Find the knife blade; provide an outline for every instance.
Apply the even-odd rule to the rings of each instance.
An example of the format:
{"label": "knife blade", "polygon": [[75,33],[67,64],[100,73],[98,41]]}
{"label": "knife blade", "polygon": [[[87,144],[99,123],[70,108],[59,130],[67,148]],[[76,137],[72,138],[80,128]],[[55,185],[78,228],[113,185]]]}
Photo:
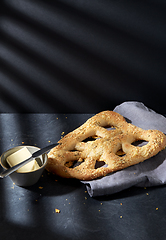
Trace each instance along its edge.
{"label": "knife blade", "polygon": [[3,178],[8,176],[12,173],[16,171],[18,169],[28,163],[41,155],[45,153],[56,146],[57,145],[59,144],[57,143],[53,144],[52,144],[41,149],[33,153],[31,157],[14,166],[6,170],[1,173],[0,174],[0,178]]}

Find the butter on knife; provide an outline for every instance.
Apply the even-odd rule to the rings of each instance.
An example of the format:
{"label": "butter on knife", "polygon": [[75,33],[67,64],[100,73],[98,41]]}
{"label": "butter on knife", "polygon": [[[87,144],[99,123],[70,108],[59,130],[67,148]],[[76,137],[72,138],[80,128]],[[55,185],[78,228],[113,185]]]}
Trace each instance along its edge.
{"label": "butter on knife", "polygon": [[[32,156],[31,152],[27,149],[29,148],[24,147],[10,155],[6,158],[6,160],[10,167],[12,167],[25,160]],[[17,170],[17,172],[29,172],[35,170],[39,168],[39,166],[35,160],[32,160],[32,161],[26,164],[22,167]]]}

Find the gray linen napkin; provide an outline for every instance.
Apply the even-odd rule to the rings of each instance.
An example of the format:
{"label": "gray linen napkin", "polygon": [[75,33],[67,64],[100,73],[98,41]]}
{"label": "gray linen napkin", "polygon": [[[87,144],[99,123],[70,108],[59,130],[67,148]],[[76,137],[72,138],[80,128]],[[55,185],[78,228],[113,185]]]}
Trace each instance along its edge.
{"label": "gray linen napkin", "polygon": [[[133,186],[144,187],[155,186],[162,185],[166,183],[166,149],[165,149],[159,153],[155,156],[143,162],[120,171],[115,172],[108,175],[99,179],[88,181],[81,181],[86,185],[88,193],[92,197],[112,194],[116,193]],[[163,116],[146,107],[143,103],[137,102],[125,102],[115,108],[114,111],[119,113],[122,115],[133,124],[146,130],[151,129],[156,129],[161,131],[166,134],[166,118]]]}

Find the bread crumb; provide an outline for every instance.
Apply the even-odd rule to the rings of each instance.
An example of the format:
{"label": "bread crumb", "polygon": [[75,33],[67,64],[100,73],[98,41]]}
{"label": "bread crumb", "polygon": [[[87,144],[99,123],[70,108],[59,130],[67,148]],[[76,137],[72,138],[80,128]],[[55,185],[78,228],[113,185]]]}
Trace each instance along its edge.
{"label": "bread crumb", "polygon": [[123,203],[120,203],[120,205],[123,205]]}
{"label": "bread crumb", "polygon": [[44,188],[40,186],[39,189],[43,189]]}
{"label": "bread crumb", "polygon": [[56,214],[57,213],[60,213],[60,210],[59,209],[55,209]]}
{"label": "bread crumb", "polygon": [[146,193],[147,197],[149,194],[150,193]]}
{"label": "bread crumb", "polygon": [[158,210],[158,208],[155,209]]}
{"label": "bread crumb", "polygon": [[120,216],[120,218],[123,218],[123,216]]}

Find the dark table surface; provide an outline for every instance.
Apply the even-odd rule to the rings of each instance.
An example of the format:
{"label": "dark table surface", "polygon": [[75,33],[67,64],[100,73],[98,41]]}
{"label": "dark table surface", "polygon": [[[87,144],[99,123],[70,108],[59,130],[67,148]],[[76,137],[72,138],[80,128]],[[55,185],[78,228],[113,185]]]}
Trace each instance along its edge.
{"label": "dark table surface", "polygon": [[[166,239],[166,233],[165,229],[166,223],[166,186],[147,188],[138,188],[134,187],[113,195],[93,198],[88,195],[85,185],[78,180],[70,179],[63,179],[54,175],[50,174],[45,170],[39,181],[33,186],[24,188],[14,185],[10,178],[0,179],[0,238],[4,240],[35,239],[37,238],[41,240],[46,239],[52,240],[53,239],[98,239],[121,240],[119,239],[136,240],[162,240]],[[94,114],[0,114],[0,148],[1,154],[5,151],[13,147],[20,145],[34,145],[41,148],[51,143],[57,142],[63,135],[73,130]],[[59,209],[61,213],[56,213],[54,209]]]}

